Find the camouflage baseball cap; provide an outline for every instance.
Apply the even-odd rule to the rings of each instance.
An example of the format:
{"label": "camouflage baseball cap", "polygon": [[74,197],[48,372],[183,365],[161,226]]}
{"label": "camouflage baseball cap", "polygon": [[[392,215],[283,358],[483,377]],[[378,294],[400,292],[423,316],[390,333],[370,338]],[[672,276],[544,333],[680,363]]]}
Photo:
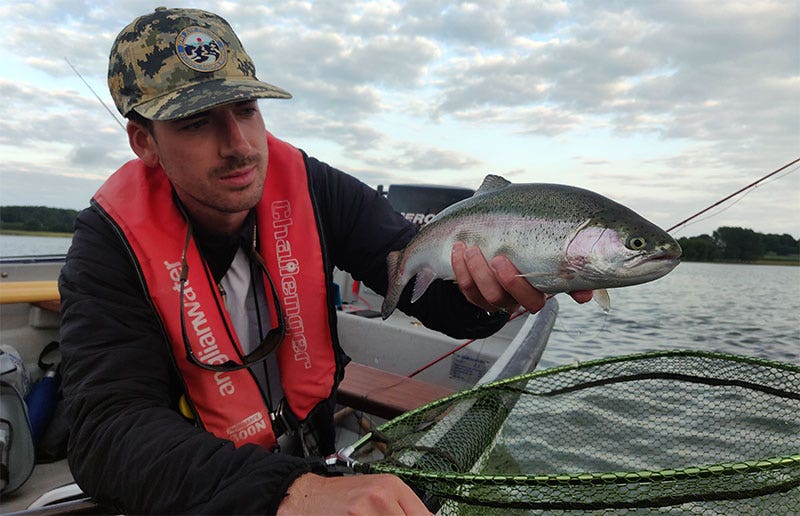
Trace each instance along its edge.
{"label": "camouflage baseball cap", "polygon": [[137,18],[120,32],[111,49],[109,62],[108,81],[110,92],[118,109],[124,117],[134,110],[146,118],[154,120],[167,120],[186,117],[222,104],[258,98],[291,98],[290,94],[282,89],[256,79],[254,64],[231,27],[224,19],[215,14],[195,9],[168,9],[160,6],[155,12]]}

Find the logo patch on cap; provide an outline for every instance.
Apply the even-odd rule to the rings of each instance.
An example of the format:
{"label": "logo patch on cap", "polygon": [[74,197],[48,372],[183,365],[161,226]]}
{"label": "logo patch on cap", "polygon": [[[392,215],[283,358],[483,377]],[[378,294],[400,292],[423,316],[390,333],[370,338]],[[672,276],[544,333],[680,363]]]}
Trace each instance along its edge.
{"label": "logo patch on cap", "polygon": [[227,60],[227,49],[223,41],[211,31],[202,27],[190,26],[181,31],[176,40],[176,52],[180,60],[191,69],[202,72],[213,72],[222,68]]}

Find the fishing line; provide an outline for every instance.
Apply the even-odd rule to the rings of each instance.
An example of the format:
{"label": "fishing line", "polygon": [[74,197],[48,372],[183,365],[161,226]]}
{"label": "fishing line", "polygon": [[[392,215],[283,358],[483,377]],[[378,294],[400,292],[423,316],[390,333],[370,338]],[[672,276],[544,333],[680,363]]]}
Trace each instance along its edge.
{"label": "fishing line", "polygon": [[[665,231],[670,232],[684,225],[688,222],[716,207],[739,194],[755,187],[767,179],[800,162],[800,158],[797,158],[757,180],[731,194],[702,210],[678,223]],[[787,172],[784,176],[799,169],[795,166],[795,168]]]}
{"label": "fishing line", "polygon": [[793,168],[788,170],[782,174],[775,176],[770,180],[758,185],[755,185],[752,189],[745,192],[737,199],[727,206],[705,217],[696,220],[690,223],[685,224],[684,227],[688,227],[701,222],[708,220],[717,216],[731,208],[743,200],[746,196],[755,191],[759,187],[768,185],[800,169],[800,165],[798,165]]}
{"label": "fishing line", "polygon": [[733,207],[744,199],[748,195],[755,190],[751,190],[742,194],[740,198],[737,199],[727,206],[723,207],[717,211],[709,214],[708,216],[697,219],[689,223],[684,224],[684,228],[689,227],[704,221],[709,220],[723,213]]}
{"label": "fishing line", "polygon": [[[584,340],[596,339],[600,334],[604,332],[608,319],[610,311],[602,310],[602,321],[600,327],[591,334],[585,333],[585,330],[580,330],[574,331],[569,328],[565,318],[561,317],[558,317],[555,324],[554,329],[559,329],[567,334],[570,338],[575,339],[581,338]],[[573,316],[572,320],[574,320]]]}
{"label": "fishing line", "polygon": [[[479,339],[470,339],[448,352],[421,367],[407,376],[411,378],[436,364],[441,361],[473,343]],[[510,316],[508,323],[509,322],[524,314],[527,313],[527,310],[519,310]]]}

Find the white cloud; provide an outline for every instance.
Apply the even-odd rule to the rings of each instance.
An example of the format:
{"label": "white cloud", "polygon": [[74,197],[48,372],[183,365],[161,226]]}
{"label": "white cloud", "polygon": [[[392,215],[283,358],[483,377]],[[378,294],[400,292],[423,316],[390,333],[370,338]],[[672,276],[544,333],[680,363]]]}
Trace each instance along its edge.
{"label": "white cloud", "polygon": [[[798,4],[784,1],[738,1],[718,3],[697,0],[592,2],[586,1],[510,0],[459,2],[443,0],[246,2],[227,0],[214,7],[231,22],[256,63],[260,78],[293,92],[294,100],[261,102],[268,127],[281,136],[374,184],[436,176],[436,181],[475,187],[487,170],[505,173],[517,180],[555,180],[613,192],[673,222],[800,155],[800,50],[797,45]],[[112,105],[104,84],[109,49],[116,34],[134,17],[153,10],[152,2],[63,1],[13,2],[0,6],[0,25],[12,64],[0,72],[0,145],[11,159],[1,168],[3,190],[25,198],[17,182],[51,174],[105,177],[131,155],[122,131],[65,62],[67,56],[106,104]],[[758,231],[800,233],[800,174],[791,174],[771,189],[763,188],[697,230],[744,220]]]}

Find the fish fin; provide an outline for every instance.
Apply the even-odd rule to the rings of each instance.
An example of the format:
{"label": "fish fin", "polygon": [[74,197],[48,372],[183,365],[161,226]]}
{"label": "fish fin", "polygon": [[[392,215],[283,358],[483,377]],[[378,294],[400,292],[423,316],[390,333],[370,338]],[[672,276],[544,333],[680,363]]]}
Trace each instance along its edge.
{"label": "fish fin", "polygon": [[433,269],[426,268],[416,274],[414,287],[411,299],[412,303],[416,302],[425,292],[430,285],[437,277]]}
{"label": "fish fin", "polygon": [[610,297],[606,289],[598,289],[593,291],[593,298],[600,306],[604,312],[608,313],[611,308],[611,302]]}
{"label": "fish fin", "polygon": [[387,262],[388,282],[387,292],[382,305],[381,314],[383,320],[387,319],[395,309],[405,285],[401,283],[401,269],[400,264],[402,253],[401,251],[393,251],[388,254],[386,261]]}
{"label": "fish fin", "polygon": [[473,196],[477,196],[506,187],[512,184],[511,182],[502,177],[497,175],[489,174],[484,179],[481,185],[478,189]]}

